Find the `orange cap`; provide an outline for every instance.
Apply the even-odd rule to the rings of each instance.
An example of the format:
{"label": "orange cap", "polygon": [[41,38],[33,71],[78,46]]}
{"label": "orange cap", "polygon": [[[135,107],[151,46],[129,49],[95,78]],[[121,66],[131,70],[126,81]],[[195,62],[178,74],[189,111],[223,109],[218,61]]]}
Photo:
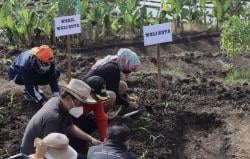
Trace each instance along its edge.
{"label": "orange cap", "polygon": [[43,45],[39,47],[35,47],[31,49],[31,53],[37,57],[39,59],[44,62],[48,63],[52,61],[54,57],[53,52],[53,51],[50,47],[46,45]]}

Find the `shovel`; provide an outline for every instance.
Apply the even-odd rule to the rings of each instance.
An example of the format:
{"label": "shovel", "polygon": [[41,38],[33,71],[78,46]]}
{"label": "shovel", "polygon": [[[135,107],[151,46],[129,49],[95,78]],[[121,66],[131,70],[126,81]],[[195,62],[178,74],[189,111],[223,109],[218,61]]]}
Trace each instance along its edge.
{"label": "shovel", "polygon": [[129,118],[138,114],[146,110],[145,108],[140,108],[138,109],[133,111],[125,114],[120,117],[122,118]]}

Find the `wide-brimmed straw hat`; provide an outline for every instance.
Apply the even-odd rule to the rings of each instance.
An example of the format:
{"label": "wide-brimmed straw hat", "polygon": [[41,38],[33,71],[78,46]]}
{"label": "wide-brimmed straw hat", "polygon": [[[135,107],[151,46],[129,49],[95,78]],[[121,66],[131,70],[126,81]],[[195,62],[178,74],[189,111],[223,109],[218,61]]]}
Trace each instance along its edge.
{"label": "wide-brimmed straw hat", "polygon": [[71,79],[71,80],[68,85],[64,84],[59,84],[62,88],[64,90],[74,96],[75,98],[84,103],[93,104],[97,103],[96,102],[96,100],[92,98],[91,94],[90,96],[91,90],[91,88],[86,83],[81,80],[77,79]]}
{"label": "wide-brimmed straw hat", "polygon": [[59,133],[51,133],[48,135],[42,140],[45,144],[47,148],[45,156],[46,158],[61,159],[77,159],[77,152],[70,146],[69,145],[69,140],[66,135]]}

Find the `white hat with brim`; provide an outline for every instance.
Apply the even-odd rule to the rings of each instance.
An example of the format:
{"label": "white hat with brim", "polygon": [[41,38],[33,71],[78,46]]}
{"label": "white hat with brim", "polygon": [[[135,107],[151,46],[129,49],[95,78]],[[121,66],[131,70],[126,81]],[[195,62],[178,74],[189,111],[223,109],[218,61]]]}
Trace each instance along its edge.
{"label": "white hat with brim", "polygon": [[50,134],[46,136],[43,140],[43,141],[46,145],[47,149],[45,156],[48,159],[77,159],[77,153],[72,147],[67,144],[69,144],[69,140],[66,135],[59,133],[50,133]]}
{"label": "white hat with brim", "polygon": [[68,144],[67,148],[63,149],[58,149],[50,148],[48,147],[47,149],[47,153],[45,155],[46,158],[49,159],[77,159],[77,155],[78,156],[76,151],[70,146]]}
{"label": "white hat with brim", "polygon": [[71,80],[68,85],[64,84],[59,84],[62,88],[64,90],[69,93],[73,96],[80,101],[84,103],[91,104],[95,104],[96,102],[96,100],[92,98],[91,94],[90,96],[91,90],[91,89],[86,83],[81,80],[75,79],[71,79]]}

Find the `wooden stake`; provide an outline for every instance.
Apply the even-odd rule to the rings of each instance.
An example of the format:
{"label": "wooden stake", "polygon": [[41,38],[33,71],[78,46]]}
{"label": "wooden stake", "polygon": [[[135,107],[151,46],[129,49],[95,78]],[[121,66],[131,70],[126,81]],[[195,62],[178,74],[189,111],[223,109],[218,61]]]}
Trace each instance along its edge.
{"label": "wooden stake", "polygon": [[68,78],[68,83],[70,81],[71,77],[71,65],[72,61],[71,56],[72,55],[71,52],[71,42],[70,35],[67,35],[67,46],[68,60],[68,70],[67,74]]}
{"label": "wooden stake", "polygon": [[159,101],[161,101],[162,93],[161,77],[161,71],[160,56],[160,45],[158,45],[160,44],[156,45],[157,49],[157,60],[158,74],[158,97]]}

